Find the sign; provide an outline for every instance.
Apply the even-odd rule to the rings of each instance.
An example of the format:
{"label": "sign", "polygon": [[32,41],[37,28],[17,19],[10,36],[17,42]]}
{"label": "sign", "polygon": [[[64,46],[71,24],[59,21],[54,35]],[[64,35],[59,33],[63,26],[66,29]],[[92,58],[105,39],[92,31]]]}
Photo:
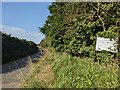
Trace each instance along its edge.
{"label": "sign", "polygon": [[117,42],[115,40],[111,40],[107,38],[99,37],[97,37],[96,46],[96,51],[102,51],[103,50],[111,52],[116,53],[118,52],[117,47]]}

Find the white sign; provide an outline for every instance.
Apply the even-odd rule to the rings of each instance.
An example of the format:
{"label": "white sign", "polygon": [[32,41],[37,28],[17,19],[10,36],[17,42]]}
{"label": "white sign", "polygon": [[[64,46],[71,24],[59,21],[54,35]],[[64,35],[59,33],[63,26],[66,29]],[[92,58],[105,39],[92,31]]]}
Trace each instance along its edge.
{"label": "white sign", "polygon": [[117,49],[117,42],[115,40],[111,40],[107,38],[97,37],[96,46],[96,50],[99,51],[105,50],[110,52],[117,53],[118,52]]}

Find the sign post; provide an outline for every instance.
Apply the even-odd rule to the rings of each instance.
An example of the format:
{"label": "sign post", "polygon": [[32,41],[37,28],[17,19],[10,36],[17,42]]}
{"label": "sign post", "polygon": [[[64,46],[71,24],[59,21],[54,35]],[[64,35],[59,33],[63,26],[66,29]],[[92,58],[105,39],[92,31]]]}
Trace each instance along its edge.
{"label": "sign post", "polygon": [[118,57],[118,62],[120,65],[120,29],[119,25],[120,27],[120,22],[117,21],[116,24],[117,27],[118,25],[117,36],[117,41],[116,39],[114,40],[115,39],[110,40],[109,38],[99,37],[97,37],[96,43],[95,56],[94,61],[99,61],[97,59],[96,52],[99,51],[103,51],[103,50],[114,53],[114,58],[115,58],[117,53]]}
{"label": "sign post", "polygon": [[118,51],[118,61],[120,64],[120,29],[119,25],[120,27],[120,22],[117,21],[116,24],[117,27],[118,25],[118,49],[117,47]]}
{"label": "sign post", "polygon": [[117,47],[117,41],[113,40],[108,39],[110,38],[97,37],[96,47],[96,51],[100,51],[104,50],[109,52],[116,53],[118,52]]}

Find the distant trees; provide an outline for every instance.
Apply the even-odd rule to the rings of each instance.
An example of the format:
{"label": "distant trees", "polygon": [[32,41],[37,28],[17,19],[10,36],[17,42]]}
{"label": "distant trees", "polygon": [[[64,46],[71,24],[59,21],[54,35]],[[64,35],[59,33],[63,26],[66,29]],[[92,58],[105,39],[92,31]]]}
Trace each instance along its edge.
{"label": "distant trees", "polygon": [[118,28],[116,25],[116,21],[119,21],[120,19],[120,3],[111,2],[109,3],[102,2],[98,3],[84,2],[54,2],[50,7],[49,5],[49,10],[51,14],[48,16],[48,20],[46,20],[46,22],[43,28],[40,28],[40,31],[47,36],[49,36],[51,39],[51,46],[55,48],[57,52],[58,51],[63,51],[68,53],[72,55],[81,56],[89,56],[93,54],[94,55],[92,51],[94,51],[96,38],[97,36],[111,38],[116,38],[117,34],[116,35]]}
{"label": "distant trees", "polygon": [[27,41],[24,39],[19,39],[16,37],[11,37],[11,35],[8,35],[4,33],[2,33],[2,63],[6,63],[17,59],[25,56],[28,55],[32,54],[38,51],[37,45],[33,42],[31,41]]}

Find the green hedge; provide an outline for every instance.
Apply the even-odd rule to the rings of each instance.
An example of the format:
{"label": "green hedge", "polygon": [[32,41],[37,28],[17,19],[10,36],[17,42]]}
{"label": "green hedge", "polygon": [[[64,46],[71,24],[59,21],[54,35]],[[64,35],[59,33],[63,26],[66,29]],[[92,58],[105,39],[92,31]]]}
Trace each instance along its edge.
{"label": "green hedge", "polygon": [[[95,52],[94,49],[96,44],[96,40],[97,36],[102,37],[104,37],[112,39],[117,38],[117,32],[119,29],[117,25],[116,27],[116,21],[120,21],[119,19],[120,17],[119,12],[118,14],[119,10],[120,4],[116,3],[105,3],[99,2],[101,3],[80,2],[64,2],[66,3],[60,2],[53,2],[49,7],[50,14],[44,25],[40,30],[42,33],[51,38],[51,46],[55,48],[57,52],[65,52],[70,54],[70,55],[82,57],[89,57]],[[92,58],[94,56],[93,54]]]}
{"label": "green hedge", "polygon": [[25,56],[28,55],[32,54],[38,51],[37,45],[33,42],[31,41],[27,41],[24,39],[19,39],[15,37],[11,37],[11,35],[9,35],[2,33],[2,62],[3,64],[6,63],[10,62]]}

